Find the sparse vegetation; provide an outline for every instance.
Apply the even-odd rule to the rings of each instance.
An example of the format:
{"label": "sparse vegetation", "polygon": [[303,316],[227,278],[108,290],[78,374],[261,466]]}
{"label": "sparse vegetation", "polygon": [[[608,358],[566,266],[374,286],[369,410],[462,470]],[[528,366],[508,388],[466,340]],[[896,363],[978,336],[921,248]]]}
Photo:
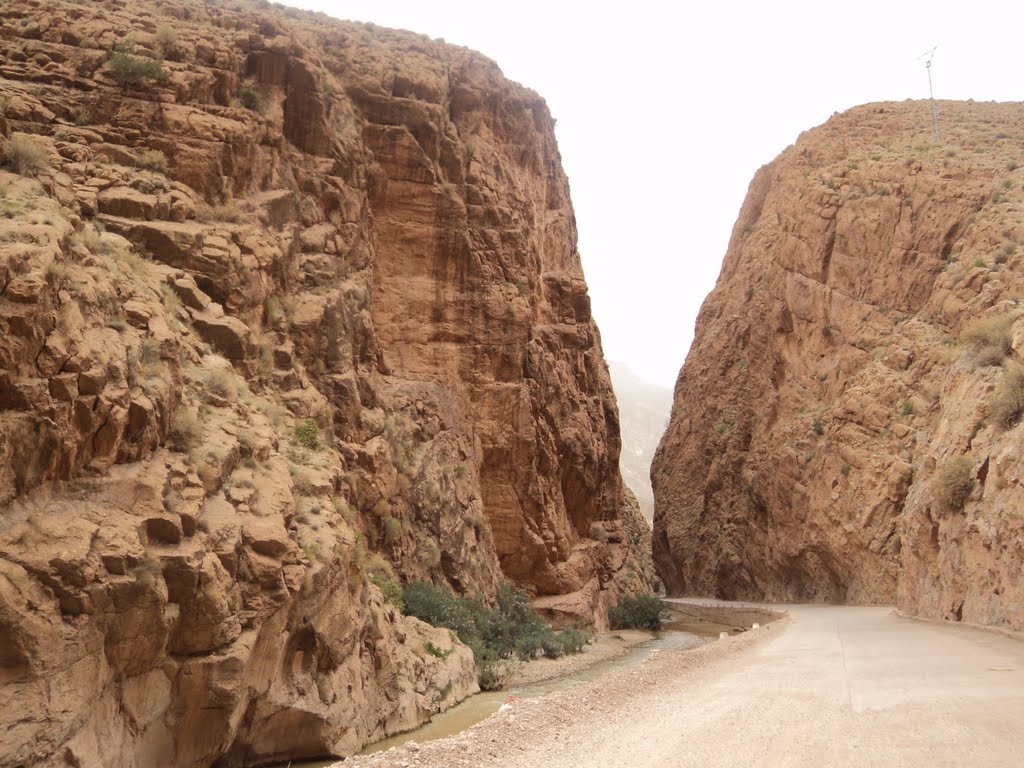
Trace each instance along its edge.
{"label": "sparse vegetation", "polygon": [[988,420],[1000,429],[1009,429],[1018,423],[1024,413],[1024,368],[1014,366],[1006,371],[999,383],[988,405]]}
{"label": "sparse vegetation", "polygon": [[297,442],[301,445],[310,450],[319,450],[321,446],[320,441],[320,432],[316,423],[311,419],[306,419],[298,424],[295,428],[294,435]]}
{"label": "sparse vegetation", "polygon": [[27,176],[35,176],[42,171],[49,168],[49,157],[46,147],[40,142],[24,134],[14,134],[7,143],[4,153],[4,166],[20,175]]}
{"label": "sparse vegetation", "polygon": [[450,655],[452,651],[446,651],[436,646],[432,642],[428,641],[424,647],[427,653],[444,661]]}
{"label": "sparse vegetation", "polygon": [[161,52],[162,56],[167,56],[173,52],[177,47],[178,37],[177,33],[169,24],[162,24],[157,29],[154,36],[154,41]]}
{"label": "sparse vegetation", "polygon": [[974,489],[975,481],[973,474],[973,464],[967,456],[959,456],[950,460],[938,469],[932,479],[931,485],[933,493],[938,504],[945,512],[956,512],[962,510]]}
{"label": "sparse vegetation", "polygon": [[179,408],[175,413],[171,421],[168,432],[168,436],[173,443],[175,448],[184,452],[189,452],[198,447],[202,440],[204,429],[196,411],[190,408]]}
{"label": "sparse vegetation", "polygon": [[364,567],[368,580],[380,589],[386,601],[392,604],[400,611],[405,611],[402,587],[391,565],[383,556],[375,553],[369,557]]}
{"label": "sparse vegetation", "polygon": [[906,399],[902,404],[900,410],[901,416],[910,416],[914,414],[914,408],[913,403]]}
{"label": "sparse vegetation", "polygon": [[384,540],[387,545],[392,546],[400,541],[402,532],[402,527],[401,522],[398,518],[390,516],[385,519],[384,526]]}
{"label": "sparse vegetation", "polygon": [[228,401],[233,401],[236,397],[238,392],[236,383],[236,379],[232,371],[226,368],[217,368],[206,373],[204,379],[207,389],[207,393]]}
{"label": "sparse vegetation", "polygon": [[139,168],[152,171],[163,174],[166,174],[168,170],[168,163],[166,155],[162,151],[155,149],[149,149],[142,152],[135,162]]}
{"label": "sparse vegetation", "polygon": [[501,687],[517,659],[531,659],[542,653],[549,658],[579,652],[591,637],[589,632],[574,628],[556,632],[532,609],[527,594],[506,585],[499,586],[497,606],[492,608],[475,599],[458,597],[449,591],[423,582],[415,582],[403,591],[406,608],[405,612],[435,626],[445,627],[455,632],[459,639],[473,650],[477,663],[481,687],[490,690]]}
{"label": "sparse vegetation", "polygon": [[251,79],[246,79],[242,84],[238,92],[238,97],[239,101],[244,108],[262,114],[265,107],[265,98],[262,92],[259,90],[255,81]]}
{"label": "sparse vegetation", "polygon": [[1010,351],[1011,347],[1010,319],[1004,316],[980,318],[969,325],[961,334],[961,340],[972,352],[974,361],[980,366],[999,365]]}
{"label": "sparse vegetation", "polygon": [[160,82],[166,81],[168,76],[163,66],[163,60],[136,55],[134,41],[130,37],[113,48],[108,62],[113,78],[123,87],[137,87],[147,81]]}
{"label": "sparse vegetation", "polygon": [[195,217],[196,221],[203,223],[216,223],[220,222],[229,223],[239,223],[243,217],[242,212],[236,204],[230,204],[208,205],[203,205],[197,206]]}
{"label": "sparse vegetation", "polygon": [[626,595],[620,598],[617,606],[610,609],[608,613],[610,623],[613,629],[624,629],[628,628],[645,629],[654,631],[660,629],[662,624],[661,615],[664,609],[662,601],[654,596],[641,596],[635,597]]}

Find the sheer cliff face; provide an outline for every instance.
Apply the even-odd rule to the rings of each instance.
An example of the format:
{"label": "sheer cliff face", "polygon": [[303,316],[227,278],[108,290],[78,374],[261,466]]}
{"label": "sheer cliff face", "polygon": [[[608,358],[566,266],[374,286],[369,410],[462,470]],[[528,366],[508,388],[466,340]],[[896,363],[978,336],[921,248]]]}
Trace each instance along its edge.
{"label": "sheer cliff face", "polygon": [[[656,498],[654,553],[656,565],[670,592],[728,597],[892,603],[919,615],[1024,628],[1024,587],[1019,580],[1024,540],[1016,418],[999,419],[999,400],[1012,393],[1016,361],[1023,352],[1021,173],[1024,108],[1016,104],[941,103],[942,142],[932,143],[927,102],[860,106],[809,132],[755,176],[735,228],[719,281],[700,312],[694,343],[676,385],[673,415],[652,467]],[[951,484],[967,496],[963,504],[950,500]]]}
{"label": "sheer cliff face", "polygon": [[478,54],[416,36],[253,3],[47,3],[7,2],[0,13],[0,128],[7,171],[0,171],[0,691],[0,750],[0,765],[240,765],[354,751],[368,741],[411,727],[475,690],[472,654],[444,633],[398,614],[377,585],[420,578],[486,597],[504,577],[527,589],[553,618],[602,621],[616,593],[646,589],[649,573],[634,553],[645,535],[622,491],[616,409],[575,246],[573,215],[547,109],[537,95],[504,79],[495,65]]}

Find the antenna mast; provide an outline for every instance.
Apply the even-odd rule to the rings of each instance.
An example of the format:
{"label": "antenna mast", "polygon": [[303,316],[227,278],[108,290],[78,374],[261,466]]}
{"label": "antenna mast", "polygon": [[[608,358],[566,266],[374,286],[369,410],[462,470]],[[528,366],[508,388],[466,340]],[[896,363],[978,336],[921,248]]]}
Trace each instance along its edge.
{"label": "antenna mast", "polygon": [[937,105],[934,97],[931,72],[932,59],[937,48],[937,45],[917,58],[918,60],[927,57],[925,62],[928,78],[929,87],[930,109],[932,124],[932,136],[933,142],[937,143],[941,142],[941,133],[939,123],[939,117]]}

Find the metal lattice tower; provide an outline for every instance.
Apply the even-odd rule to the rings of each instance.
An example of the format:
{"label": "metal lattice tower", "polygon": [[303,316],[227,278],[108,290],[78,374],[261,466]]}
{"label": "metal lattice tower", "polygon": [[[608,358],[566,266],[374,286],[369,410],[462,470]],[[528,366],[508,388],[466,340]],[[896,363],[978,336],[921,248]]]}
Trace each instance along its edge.
{"label": "metal lattice tower", "polygon": [[928,77],[929,88],[930,108],[932,124],[932,137],[934,143],[941,143],[941,133],[940,129],[938,108],[934,96],[931,73],[932,59],[937,48],[936,46],[918,57],[919,60],[926,57],[925,65]]}

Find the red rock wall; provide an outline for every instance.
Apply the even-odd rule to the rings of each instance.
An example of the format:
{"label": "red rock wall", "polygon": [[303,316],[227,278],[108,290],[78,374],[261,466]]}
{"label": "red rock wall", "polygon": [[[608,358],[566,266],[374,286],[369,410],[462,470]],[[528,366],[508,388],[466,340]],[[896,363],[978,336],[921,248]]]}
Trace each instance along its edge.
{"label": "red rock wall", "polygon": [[[943,142],[931,143],[928,104],[909,102],[858,107],[801,136],[797,143],[756,174],[739,217],[717,286],[702,306],[693,346],[677,381],[672,419],[652,468],[656,497],[654,558],[670,593],[758,599],[890,603],[923,615],[1019,628],[1024,626],[1019,578],[1022,532],[1016,497],[1019,474],[1010,459],[1018,429],[1002,430],[987,418],[994,391],[1019,356],[1021,238],[1019,147],[1024,134],[1024,108],[1015,104],[942,103]],[[975,487],[963,510],[943,510],[932,488],[938,470],[959,454],[968,457]],[[976,319],[1000,317],[1011,327],[1008,358],[983,361],[960,336]]]}
{"label": "red rock wall", "polygon": [[[394,609],[378,586],[423,579],[486,597],[506,578],[530,591],[553,619],[603,621],[618,592],[646,590],[649,576],[636,553],[644,540],[621,489],[617,413],[576,250],[572,211],[547,109],[537,95],[504,79],[494,64],[479,55],[408,33],[333,21],[260,3],[54,4],[24,0],[0,8],[0,131],[11,170],[0,172],[0,696],[19,705],[0,709],[0,765],[245,765],[356,751],[368,741],[414,726],[476,689],[470,651]],[[111,49],[128,44],[136,57],[163,57],[164,78],[119,83]],[[425,650],[428,643],[455,650],[443,660]]]}

